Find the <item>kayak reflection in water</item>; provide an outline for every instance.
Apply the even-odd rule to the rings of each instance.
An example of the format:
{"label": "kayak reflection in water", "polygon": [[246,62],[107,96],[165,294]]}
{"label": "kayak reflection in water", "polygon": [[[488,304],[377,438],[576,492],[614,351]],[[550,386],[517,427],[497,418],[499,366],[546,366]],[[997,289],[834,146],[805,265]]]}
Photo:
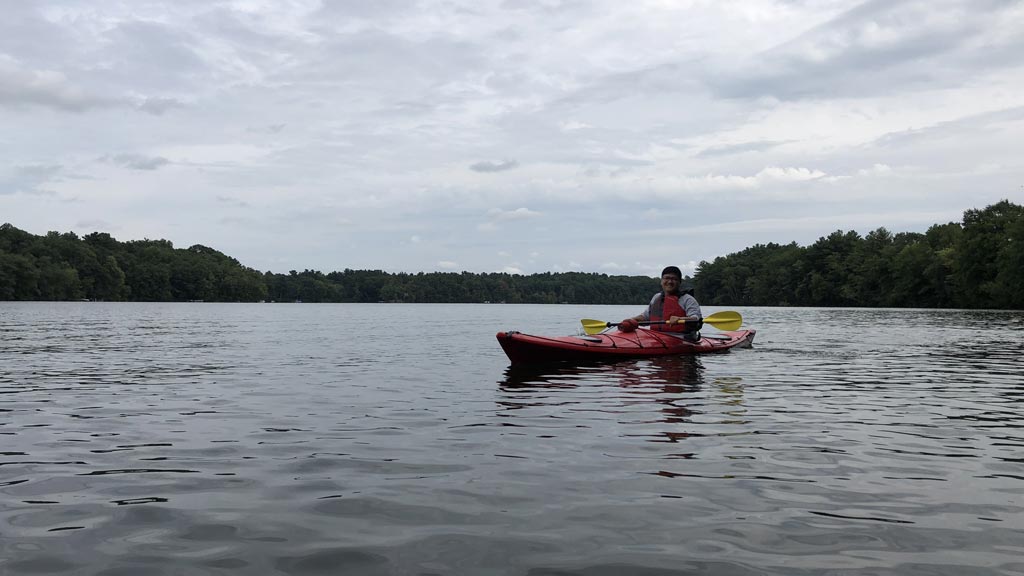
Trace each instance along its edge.
{"label": "kayak reflection in water", "polygon": [[[710,398],[701,392],[706,382],[701,358],[693,355],[675,355],[613,363],[573,364],[555,364],[509,367],[504,381],[498,382],[503,393],[498,399],[499,415],[510,418],[534,418],[540,413],[596,410],[604,414],[610,414],[613,421],[624,428],[622,434],[655,443],[678,443],[698,434],[692,429],[694,415],[704,413],[688,407],[694,403],[705,405]],[[669,457],[693,457],[686,454],[673,454]],[[585,393],[576,392],[581,387],[589,388]],[[624,390],[625,394],[614,393],[616,389]]]}
{"label": "kayak reflection in water", "polygon": [[625,332],[635,331],[641,322],[651,322],[650,326],[651,330],[682,333],[683,338],[694,343],[700,340],[700,330],[703,325],[703,318],[700,305],[693,295],[693,285],[688,281],[683,284],[681,270],[675,266],[668,266],[662,271],[661,278],[662,291],[654,295],[647,309],[640,314],[623,320],[618,326],[619,330]]}
{"label": "kayak reflection in water", "polygon": [[574,389],[584,384],[613,384],[639,394],[658,394],[662,393],[679,394],[698,391],[704,381],[703,372],[704,368],[698,358],[692,355],[669,355],[650,359],[612,362],[597,360],[589,362],[556,362],[540,364],[514,364],[506,368],[503,380],[498,381],[499,387],[509,390],[517,390],[529,388],[548,389]]}

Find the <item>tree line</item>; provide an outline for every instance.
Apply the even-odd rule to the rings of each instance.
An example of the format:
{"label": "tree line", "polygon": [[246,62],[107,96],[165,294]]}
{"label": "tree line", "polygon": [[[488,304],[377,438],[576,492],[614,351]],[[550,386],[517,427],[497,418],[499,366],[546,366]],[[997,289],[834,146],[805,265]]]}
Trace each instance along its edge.
{"label": "tree line", "polygon": [[572,272],[525,275],[457,273],[389,273],[379,270],[346,270],[324,274],[314,270],[261,273],[212,248],[200,245],[178,250],[168,240],[117,241],[108,234],[96,232],[80,237],[73,233],[50,232],[39,237],[8,224],[0,225],[0,300],[192,301],[359,302],[431,302],[584,303],[605,304],[646,301],[655,285],[650,277],[632,277]]}
{"label": "tree line", "polygon": [[1024,309],[1024,208],[1005,200],[982,209],[966,210],[962,223],[935,224],[924,233],[892,233],[883,227],[861,236],[855,232],[838,230],[809,246],[762,244],[700,264],[695,275],[697,291],[704,304],[771,306],[971,308]]}
{"label": "tree line", "polygon": [[[39,237],[4,223],[0,228],[0,300],[202,301],[351,302],[386,302],[644,304],[659,285],[650,277],[575,272],[523,275],[499,273],[390,273],[374,270],[259,272],[212,248],[200,245],[178,250],[168,240],[117,241],[108,234],[96,232],[80,237],[73,233],[50,232]],[[1024,208],[1004,200],[983,209],[966,210],[962,223],[935,224],[924,233],[892,233],[881,227],[862,237],[855,231],[838,230],[808,246],[761,244],[699,264],[692,280],[701,303],[710,305],[928,307],[1024,309]]]}

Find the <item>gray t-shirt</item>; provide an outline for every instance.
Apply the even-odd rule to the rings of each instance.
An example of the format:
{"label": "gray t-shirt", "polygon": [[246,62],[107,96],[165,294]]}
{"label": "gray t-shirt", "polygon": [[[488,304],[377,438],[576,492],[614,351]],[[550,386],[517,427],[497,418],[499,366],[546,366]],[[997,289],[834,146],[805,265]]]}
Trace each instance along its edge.
{"label": "gray t-shirt", "polygon": [[[685,312],[686,316],[702,318],[700,306],[696,299],[688,293],[683,295],[679,299],[679,303]],[[643,321],[649,321],[651,316],[651,309],[659,304],[662,294],[660,292],[654,295],[647,309],[642,312]]]}

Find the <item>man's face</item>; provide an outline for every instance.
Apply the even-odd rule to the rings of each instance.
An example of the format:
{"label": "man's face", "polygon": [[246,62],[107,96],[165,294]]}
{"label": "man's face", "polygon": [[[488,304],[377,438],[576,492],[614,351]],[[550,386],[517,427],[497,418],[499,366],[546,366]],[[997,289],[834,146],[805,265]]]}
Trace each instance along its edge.
{"label": "man's face", "polygon": [[661,285],[663,290],[667,292],[674,292],[678,290],[679,285],[680,281],[680,277],[673,274],[664,274],[661,279]]}

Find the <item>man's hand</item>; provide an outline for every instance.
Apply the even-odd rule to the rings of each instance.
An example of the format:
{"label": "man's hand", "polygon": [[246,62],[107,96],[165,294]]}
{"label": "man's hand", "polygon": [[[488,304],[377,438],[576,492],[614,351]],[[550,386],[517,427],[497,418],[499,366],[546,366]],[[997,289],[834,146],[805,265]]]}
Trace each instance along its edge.
{"label": "man's hand", "polygon": [[639,325],[638,321],[633,318],[628,318],[621,321],[618,325],[618,330],[624,332],[632,332],[636,330]]}

